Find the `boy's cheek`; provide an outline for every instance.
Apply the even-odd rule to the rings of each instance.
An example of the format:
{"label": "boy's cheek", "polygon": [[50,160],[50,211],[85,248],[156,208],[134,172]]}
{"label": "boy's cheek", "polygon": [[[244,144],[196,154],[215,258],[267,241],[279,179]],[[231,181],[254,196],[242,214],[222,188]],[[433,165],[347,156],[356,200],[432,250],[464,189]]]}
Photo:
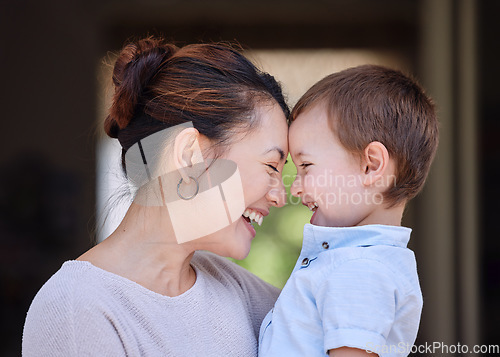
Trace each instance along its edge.
{"label": "boy's cheek", "polygon": [[319,190],[324,190],[329,188],[329,182],[328,178],[326,174],[322,172],[317,172],[312,169],[305,175],[304,180],[304,187],[306,187],[310,189]]}

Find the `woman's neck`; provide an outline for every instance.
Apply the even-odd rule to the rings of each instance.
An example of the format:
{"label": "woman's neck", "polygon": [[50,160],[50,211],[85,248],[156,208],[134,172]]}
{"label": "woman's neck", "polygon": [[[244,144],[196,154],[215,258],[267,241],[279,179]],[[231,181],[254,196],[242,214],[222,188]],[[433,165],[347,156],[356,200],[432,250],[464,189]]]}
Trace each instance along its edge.
{"label": "woman's neck", "polygon": [[77,259],[88,261],[101,268],[136,282],[150,290],[166,296],[178,296],[192,287],[196,279],[194,269],[189,265],[195,251],[188,245],[178,244],[165,209],[160,207],[143,207],[133,203],[117,229],[104,241],[82,255]]}

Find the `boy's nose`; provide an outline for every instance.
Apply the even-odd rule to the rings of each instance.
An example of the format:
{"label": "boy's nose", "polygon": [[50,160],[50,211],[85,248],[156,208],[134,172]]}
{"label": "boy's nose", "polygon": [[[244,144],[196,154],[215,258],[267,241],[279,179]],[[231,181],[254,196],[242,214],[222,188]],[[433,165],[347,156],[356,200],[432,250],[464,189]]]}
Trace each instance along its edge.
{"label": "boy's nose", "polygon": [[292,195],[296,197],[300,197],[301,196],[303,192],[301,179],[299,175],[296,175],[295,179],[291,186],[290,191]]}

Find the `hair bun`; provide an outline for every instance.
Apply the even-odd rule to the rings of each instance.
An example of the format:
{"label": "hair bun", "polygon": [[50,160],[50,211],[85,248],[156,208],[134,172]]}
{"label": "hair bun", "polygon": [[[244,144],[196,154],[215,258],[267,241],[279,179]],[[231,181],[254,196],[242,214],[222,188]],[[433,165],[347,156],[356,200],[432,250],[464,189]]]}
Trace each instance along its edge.
{"label": "hair bun", "polygon": [[148,85],[161,68],[164,63],[179,49],[175,46],[167,43],[161,38],[148,37],[135,42],[130,43],[121,50],[114,66],[113,75],[113,82],[115,90],[109,114],[104,123],[104,128],[107,134],[111,137],[116,138],[120,129],[125,128],[131,120],[136,110],[137,106],[141,101],[141,97]]}

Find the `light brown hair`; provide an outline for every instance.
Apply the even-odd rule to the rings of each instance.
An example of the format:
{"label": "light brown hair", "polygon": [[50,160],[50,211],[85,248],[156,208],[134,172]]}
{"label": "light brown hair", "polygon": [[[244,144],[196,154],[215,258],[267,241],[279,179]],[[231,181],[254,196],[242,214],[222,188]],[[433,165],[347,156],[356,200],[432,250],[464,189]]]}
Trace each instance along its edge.
{"label": "light brown hair", "polygon": [[375,65],[365,65],[351,68],[329,75],[312,86],[300,99],[293,109],[291,115],[292,122],[301,113],[317,104],[326,104],[331,129],[346,149],[354,154],[362,154],[367,145],[374,141],[380,141],[387,149],[390,156],[396,163],[396,178],[394,183],[384,194],[384,202],[390,206],[405,203],[417,195],[423,187],[438,145],[438,123],[433,101],[414,80],[399,71]]}

